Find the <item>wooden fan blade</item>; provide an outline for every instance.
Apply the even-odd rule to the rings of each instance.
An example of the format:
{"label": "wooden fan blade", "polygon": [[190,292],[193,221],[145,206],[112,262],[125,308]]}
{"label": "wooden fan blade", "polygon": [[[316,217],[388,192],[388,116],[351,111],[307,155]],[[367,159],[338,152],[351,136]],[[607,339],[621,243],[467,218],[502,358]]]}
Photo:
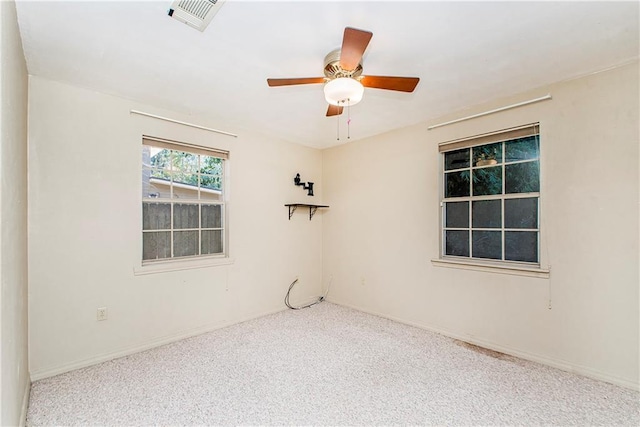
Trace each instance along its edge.
{"label": "wooden fan blade", "polygon": [[335,106],[330,104],[327,111],[326,116],[328,117],[342,114],[343,110],[343,107],[339,106]]}
{"label": "wooden fan blade", "polygon": [[322,77],[315,77],[313,78],[282,78],[278,79],[268,78],[267,82],[270,87],[293,85],[309,84],[324,83],[325,79]]}
{"label": "wooden fan blade", "polygon": [[417,85],[420,79],[416,77],[403,77],[381,76],[364,76],[360,81],[364,87],[406,92],[413,92]]}
{"label": "wooden fan blade", "polygon": [[350,71],[355,69],[359,64],[372,36],[372,32],[346,27],[344,31],[343,40],[340,56],[340,65],[343,70]]}

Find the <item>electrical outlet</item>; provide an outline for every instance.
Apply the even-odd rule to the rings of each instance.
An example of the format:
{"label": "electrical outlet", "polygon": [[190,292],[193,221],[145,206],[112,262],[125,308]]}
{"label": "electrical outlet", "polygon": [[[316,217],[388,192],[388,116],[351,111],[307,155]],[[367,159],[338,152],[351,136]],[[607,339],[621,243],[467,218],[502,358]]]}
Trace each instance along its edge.
{"label": "electrical outlet", "polygon": [[361,279],[361,286],[365,286],[366,282],[366,280],[364,276],[362,276]]}
{"label": "electrical outlet", "polygon": [[102,307],[97,309],[97,319],[98,321],[102,321],[107,320],[108,316],[106,307]]}

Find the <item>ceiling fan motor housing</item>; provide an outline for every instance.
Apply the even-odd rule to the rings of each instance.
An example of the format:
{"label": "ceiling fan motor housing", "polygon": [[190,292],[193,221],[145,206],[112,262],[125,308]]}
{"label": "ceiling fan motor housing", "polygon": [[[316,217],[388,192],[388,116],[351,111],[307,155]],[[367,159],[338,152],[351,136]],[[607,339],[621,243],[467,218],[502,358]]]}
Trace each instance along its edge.
{"label": "ceiling fan motor housing", "polygon": [[324,73],[326,77],[330,80],[341,77],[353,78],[359,81],[358,77],[360,77],[363,71],[362,63],[361,62],[352,70],[344,70],[340,65],[340,59],[341,49],[337,48],[325,56],[324,63]]}

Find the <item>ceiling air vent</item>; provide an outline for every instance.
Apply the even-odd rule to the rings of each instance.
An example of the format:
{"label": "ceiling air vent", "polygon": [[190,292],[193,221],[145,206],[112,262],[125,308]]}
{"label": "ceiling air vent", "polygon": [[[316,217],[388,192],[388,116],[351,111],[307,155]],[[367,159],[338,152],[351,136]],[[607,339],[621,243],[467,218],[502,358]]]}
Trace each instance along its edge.
{"label": "ceiling air vent", "polygon": [[168,15],[200,31],[204,31],[212,19],[222,6],[225,0],[175,0],[169,10]]}

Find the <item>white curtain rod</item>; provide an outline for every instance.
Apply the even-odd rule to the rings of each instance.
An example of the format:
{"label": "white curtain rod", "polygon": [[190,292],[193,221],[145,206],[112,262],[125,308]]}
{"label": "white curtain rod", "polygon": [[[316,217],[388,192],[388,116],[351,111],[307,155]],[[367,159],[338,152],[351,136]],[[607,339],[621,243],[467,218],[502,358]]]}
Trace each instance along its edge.
{"label": "white curtain rod", "polygon": [[506,110],[530,104],[550,99],[552,98],[550,94],[545,95],[545,96],[518,103],[513,104],[484,112],[472,115],[457,119],[427,127],[427,130],[429,130],[440,127],[459,122],[483,116]]}
{"label": "white curtain rod", "polygon": [[136,114],[166,121],[183,125],[200,129],[233,137],[237,137],[237,135],[235,134],[219,130],[185,122],[173,119],[152,114],[136,110],[130,110],[130,114]]}

